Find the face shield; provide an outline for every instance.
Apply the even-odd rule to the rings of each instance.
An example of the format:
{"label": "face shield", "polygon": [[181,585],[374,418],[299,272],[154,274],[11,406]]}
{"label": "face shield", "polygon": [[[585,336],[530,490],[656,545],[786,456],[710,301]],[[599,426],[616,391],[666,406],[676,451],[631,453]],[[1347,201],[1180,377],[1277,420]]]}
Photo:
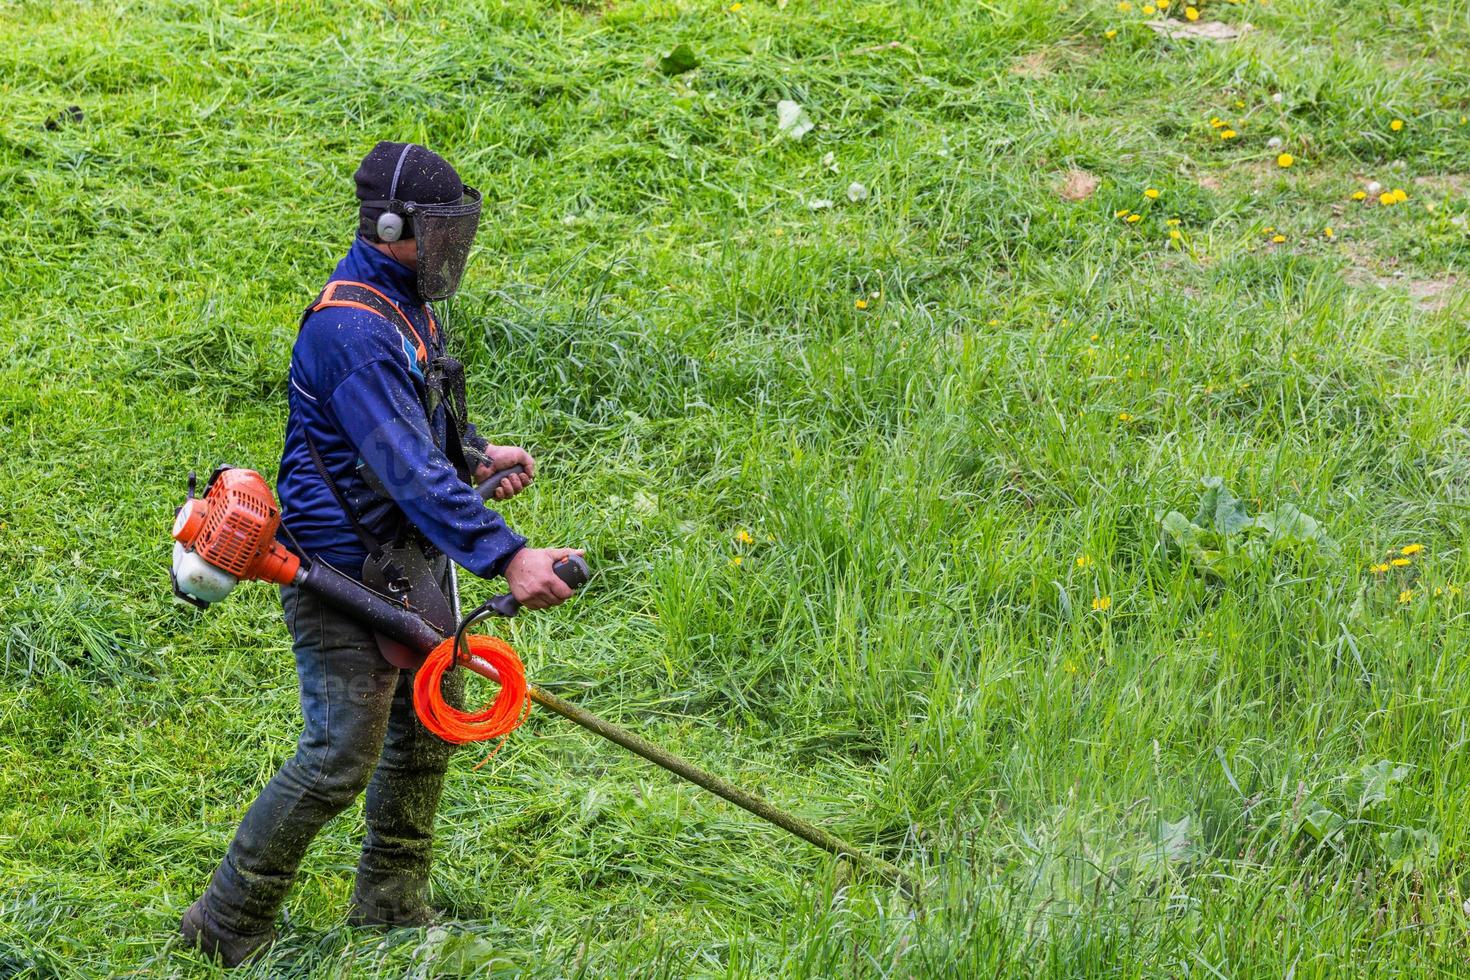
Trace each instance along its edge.
{"label": "face shield", "polygon": [[466,185],[461,201],[454,204],[427,204],[409,203],[404,206],[404,212],[410,223],[416,244],[418,290],[423,299],[432,301],[449,299],[458,289],[476,233],[481,212],[482,198],[478,191]]}

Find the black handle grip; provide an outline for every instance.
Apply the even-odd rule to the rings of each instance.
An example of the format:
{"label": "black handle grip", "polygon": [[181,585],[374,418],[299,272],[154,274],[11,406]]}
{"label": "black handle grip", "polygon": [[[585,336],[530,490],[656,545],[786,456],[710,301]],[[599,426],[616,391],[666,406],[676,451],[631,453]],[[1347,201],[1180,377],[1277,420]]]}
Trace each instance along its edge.
{"label": "black handle grip", "polygon": [[[553,563],[553,572],[569,587],[575,590],[586,584],[590,577],[590,568],[581,556],[573,555]],[[522,606],[510,593],[502,595],[492,597],[485,605],[497,615],[507,618],[515,617]]]}
{"label": "black handle grip", "polygon": [[487,502],[493,499],[494,494],[504,479],[516,475],[524,473],[526,468],[522,465],[516,465],[507,469],[494,473],[490,479],[480,484],[477,489],[483,501]]}
{"label": "black handle grip", "polygon": [[554,563],[553,572],[569,587],[575,590],[586,584],[590,577],[590,570],[588,565],[582,557],[577,555],[571,555]]}

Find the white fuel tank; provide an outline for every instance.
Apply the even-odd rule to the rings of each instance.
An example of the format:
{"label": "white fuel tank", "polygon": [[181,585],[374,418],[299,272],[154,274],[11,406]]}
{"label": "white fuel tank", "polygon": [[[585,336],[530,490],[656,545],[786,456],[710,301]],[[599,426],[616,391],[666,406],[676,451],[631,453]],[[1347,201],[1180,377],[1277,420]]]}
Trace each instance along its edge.
{"label": "white fuel tank", "polygon": [[175,582],[181,591],[205,603],[214,603],[226,597],[239,581],[236,577],[204,561],[196,552],[184,548],[182,544],[175,542],[173,552],[172,568]]}

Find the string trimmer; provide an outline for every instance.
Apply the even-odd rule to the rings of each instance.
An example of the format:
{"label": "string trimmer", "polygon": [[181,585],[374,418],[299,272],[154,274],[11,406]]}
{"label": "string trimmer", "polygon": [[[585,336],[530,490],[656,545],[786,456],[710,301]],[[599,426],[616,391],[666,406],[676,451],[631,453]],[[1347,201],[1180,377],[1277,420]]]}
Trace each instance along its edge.
{"label": "string trimmer", "polygon": [[[258,472],[222,465],[211,474],[201,497],[195,497],[195,475],[190,473],[188,499],[178,512],[172,532],[175,542],[171,575],[175,595],[203,609],[226,596],[241,580],[295,585],[403,644],[422,658],[415,680],[414,705],[425,726],[450,742],[468,742],[503,737],[520,724],[532,701],[826,851],[850,859],[896,883],[910,887],[910,878],[900,869],[653,744],[635,734],[553,694],[527,683],[520,659],[509,645],[495,637],[465,634],[470,627],[491,616],[515,617],[520,606],[511,595],[496,596],[460,619],[457,592],[453,587],[457,624],[452,636],[441,632],[405,601],[376,591],[321,561],[302,559],[276,539],[281,514],[268,484]],[[499,684],[501,689],[487,710],[469,714],[445,703],[439,688],[445,671],[457,663]],[[570,588],[580,588],[589,578],[587,565],[575,555],[558,563],[553,570]],[[480,489],[487,500],[508,470]]]}

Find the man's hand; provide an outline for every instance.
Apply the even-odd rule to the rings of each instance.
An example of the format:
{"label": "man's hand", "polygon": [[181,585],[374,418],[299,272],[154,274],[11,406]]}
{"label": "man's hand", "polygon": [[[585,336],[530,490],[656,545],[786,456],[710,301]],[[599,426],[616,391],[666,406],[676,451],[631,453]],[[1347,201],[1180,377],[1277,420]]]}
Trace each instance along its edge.
{"label": "man's hand", "polygon": [[505,500],[520,492],[533,482],[535,469],[535,459],[521,447],[489,445],[482,451],[491,460],[493,467],[481,465],[474,474],[477,484],[483,484],[493,479],[496,473],[520,465],[525,467],[525,473],[504,478],[493,493],[496,500]]}
{"label": "man's hand", "polygon": [[582,556],[586,553],[582,549],[562,548],[523,548],[513,556],[504,571],[504,576],[510,587],[512,596],[527,609],[536,610],[552,607],[560,604],[573,595],[573,591],[553,571],[553,563],[572,555]]}

